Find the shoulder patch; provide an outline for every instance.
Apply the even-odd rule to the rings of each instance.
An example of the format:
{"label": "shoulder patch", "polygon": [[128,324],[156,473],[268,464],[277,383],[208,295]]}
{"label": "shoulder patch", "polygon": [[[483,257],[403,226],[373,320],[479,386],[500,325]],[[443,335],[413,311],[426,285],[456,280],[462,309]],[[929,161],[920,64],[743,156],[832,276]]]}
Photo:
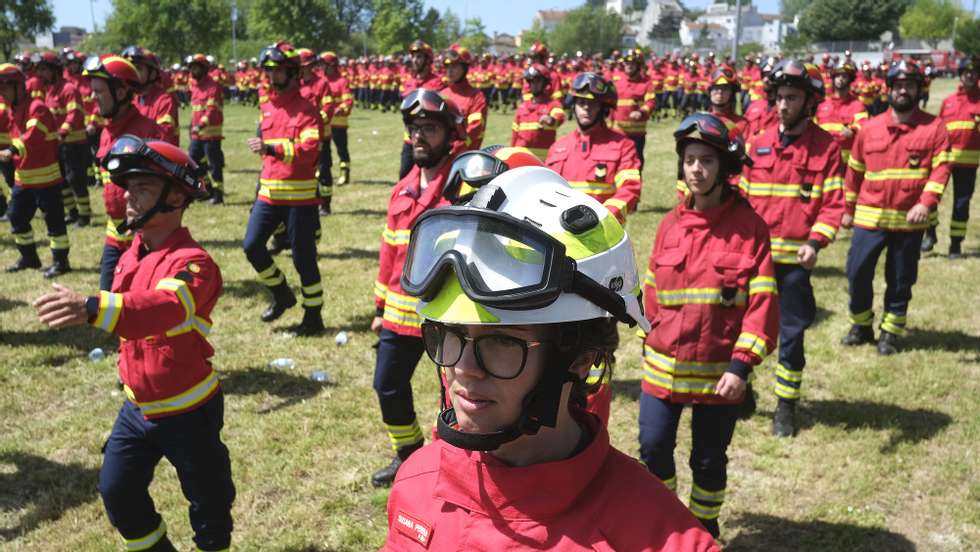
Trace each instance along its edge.
{"label": "shoulder patch", "polygon": [[401,533],[422,545],[423,547],[427,548],[431,539],[432,533],[432,527],[414,516],[405,512],[404,510],[399,509],[394,520],[395,528]]}
{"label": "shoulder patch", "polygon": [[767,147],[760,147],[762,148],[757,148],[754,153],[758,155],[767,155],[771,153],[771,148]]}

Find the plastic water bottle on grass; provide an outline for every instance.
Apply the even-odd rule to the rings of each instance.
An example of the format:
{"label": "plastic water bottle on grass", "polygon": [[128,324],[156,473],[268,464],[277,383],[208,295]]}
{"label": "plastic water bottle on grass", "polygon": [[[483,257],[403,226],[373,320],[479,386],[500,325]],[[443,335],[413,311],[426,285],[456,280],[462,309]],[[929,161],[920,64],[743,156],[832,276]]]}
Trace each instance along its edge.
{"label": "plastic water bottle on grass", "polygon": [[294,368],[296,364],[294,360],[290,358],[277,358],[270,362],[269,365],[270,368],[280,370],[289,370]]}
{"label": "plastic water bottle on grass", "polygon": [[342,346],[348,343],[348,334],[344,331],[340,331],[335,337],[335,342],[337,346]]}
{"label": "plastic water bottle on grass", "polygon": [[89,360],[93,362],[97,362],[105,359],[105,353],[102,348],[97,347],[92,349],[88,355]]}

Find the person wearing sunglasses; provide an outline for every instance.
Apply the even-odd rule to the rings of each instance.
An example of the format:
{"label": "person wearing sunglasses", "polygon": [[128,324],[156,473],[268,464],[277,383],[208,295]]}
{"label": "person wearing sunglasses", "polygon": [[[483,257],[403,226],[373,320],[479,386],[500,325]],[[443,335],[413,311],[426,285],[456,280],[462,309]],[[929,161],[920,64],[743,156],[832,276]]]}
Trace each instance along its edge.
{"label": "person wearing sunglasses", "polygon": [[408,174],[393,187],[388,205],[385,225],[380,246],[378,271],[374,286],[376,312],[370,329],[379,336],[373,385],[379,400],[382,417],[394,454],[389,464],[370,476],[373,486],[390,485],[403,461],[421,447],[425,440],[415,412],[411,378],[423,352],[419,326],[420,320],[415,310],[416,298],[402,290],[399,278],[402,272],[412,224],[424,211],[448,204],[443,194],[451,166],[453,153],[466,136],[463,116],[453,104],[433,91],[421,87],[406,96],[401,105],[403,123],[412,141],[414,165]]}
{"label": "person wearing sunglasses", "polygon": [[208,197],[202,171],[180,148],[166,142],[123,135],[111,145],[103,163],[113,182],[125,191],[127,221],[137,231],[132,245],[120,258],[112,288],[88,297],[60,284],[33,302],[40,321],[54,329],[87,324],[120,337],[118,372],[126,397],[103,449],[103,461],[99,476],[99,490],[109,519],[130,550],[175,551],[167,535],[167,525],[156,509],[148,490],[160,459],[165,457],[174,467],[189,505],[189,516],[198,550],[228,550],[233,526],[231,508],[235,495],[228,450],[221,440],[224,401],[218,378],[209,361],[215,352],[208,341],[212,314],[222,289],[221,270],[181,223],[190,203]]}
{"label": "person wearing sunglasses", "polygon": [[89,78],[100,116],[106,122],[101,132],[99,145],[96,156],[103,185],[103,197],[107,219],[106,234],[100,265],[100,290],[109,290],[113,281],[116,265],[121,255],[131,244],[133,236],[131,231],[136,229],[127,221],[124,189],[112,182],[110,174],[103,162],[117,139],[124,135],[129,134],[145,139],[166,139],[166,133],[153,120],[140,113],[133,100],[142,83],[139,73],[133,64],[122,56],[109,54],[102,56],[92,56],[86,59],[82,76]]}
{"label": "person wearing sunglasses", "polygon": [[472,86],[467,79],[468,71],[474,60],[468,49],[457,44],[452,44],[443,54],[443,65],[446,71],[446,86],[439,92],[443,97],[452,102],[464,117],[466,128],[464,143],[466,149],[480,149],[486,126],[487,104],[482,92]]}
{"label": "person wearing sunglasses", "polygon": [[524,71],[524,79],[530,83],[531,98],[523,102],[516,111],[512,128],[511,146],[527,148],[542,160],[547,157],[548,150],[555,141],[558,127],[565,122],[565,113],[559,101],[551,97],[551,70],[541,64],[533,64]]}
{"label": "person wearing sunglasses", "polygon": [[199,53],[187,56],[185,62],[190,74],[190,102],[192,113],[188,153],[199,165],[206,159],[211,178],[212,204],[220,204],[224,201],[223,178],[224,156],[221,148],[223,121],[223,87],[211,76],[212,65],[207,56]]}
{"label": "person wearing sunglasses", "polygon": [[920,66],[912,60],[902,60],[888,71],[889,109],[867,121],[856,136],[845,177],[846,212],[840,225],[854,229],[846,265],[849,287],[851,328],[841,341],[844,345],[855,346],[874,342],[874,281],[878,259],[886,248],[884,308],[877,345],[878,354],[887,356],[898,353],[900,337],[906,334],[907,314],[917,276],[924,231],[928,228],[930,215],[939,204],[950,176],[952,156],[949,135],[941,118],[922,111],[919,104],[925,77]]}
{"label": "person wearing sunglasses", "polygon": [[401,282],[403,290],[417,297],[424,351],[437,366],[444,404],[436,422],[440,439],[421,449],[401,467],[388,499],[388,535],[383,550],[404,550],[414,542],[431,550],[512,549],[559,550],[718,550],[712,539],[669,491],[635,461],[612,447],[603,422],[583,409],[593,387],[584,383],[588,372],[613,353],[597,329],[608,321],[648,328],[638,297],[639,282],[630,240],[616,218],[593,199],[570,188],[565,180],[544,167],[522,167],[507,171],[480,188],[468,204],[426,211],[413,225]]}
{"label": "person wearing sunglasses", "polygon": [[549,150],[545,164],[566,179],[573,188],[589,195],[601,203],[621,222],[625,221],[627,214],[635,210],[639,202],[642,185],[639,167],[640,163],[634,142],[622,134],[607,127],[606,119],[617,104],[616,88],[597,73],[585,72],[577,75],[573,80],[570,93],[574,98],[573,112],[576,123],[576,129],[556,141]]}
{"label": "person wearing sunglasses", "polygon": [[819,127],[812,119],[824,96],[822,76],[816,66],[793,59],[784,59],[774,69],[769,77],[776,88],[776,108],[779,114],[779,124],[766,129],[749,140],[747,154],[752,163],[743,170],[739,187],[754,209],[768,224],[779,299],[780,316],[779,349],[774,392],[778,399],[771,432],[778,437],[792,437],[797,431],[796,406],[801,397],[803,369],[806,364],[804,344],[805,332],[816,318],[816,303],[810,276],[818,261],[818,254],[834,240],[844,211],[843,174],[840,147],[833,136]]}
{"label": "person wearing sunglasses", "polygon": [[633,141],[639,161],[641,173],[644,163],[644,148],[646,141],[646,127],[651,115],[657,107],[654,84],[644,70],[645,58],[641,48],[630,48],[622,59],[624,71],[613,74],[611,81],[616,90],[616,106],[611,111],[611,127],[620,131]]}
{"label": "person wearing sunglasses", "polygon": [[746,383],[753,366],[758,365],[776,344],[779,320],[776,281],[769,245],[769,231],[766,223],[729,182],[742,171],[742,149],[739,140],[732,138],[723,122],[711,114],[698,113],[685,118],[674,133],[678,158],[678,177],[686,183],[689,193],[659,224],[643,287],[644,312],[653,329],[646,334],[643,353],[644,373],[640,402],[639,435],[641,458],[651,472],[673,490],[677,488],[674,452],[679,421],[685,406],[692,406],[692,448],[689,461],[693,477],[689,508],[709,532],[717,537],[720,532],[718,519],[727,488],[727,452],[745,395]]}
{"label": "person wearing sunglasses", "polygon": [[[400,82],[400,93],[402,100],[417,89],[424,88],[431,91],[437,92],[443,88],[442,77],[433,71],[433,50],[428,44],[421,40],[416,40],[409,46],[410,62],[410,74]],[[403,144],[400,161],[399,180],[405,178],[414,165],[412,140],[406,131],[403,138]]]}
{"label": "person wearing sunglasses", "polygon": [[53,264],[44,271],[45,278],[54,278],[70,271],[69,256],[69,243],[61,189],[63,178],[59,163],[59,143],[57,135],[48,129],[56,129],[54,117],[42,98],[30,96],[26,84],[26,76],[16,65],[5,63],[0,65],[0,100],[6,107],[9,143],[0,150],[0,163],[12,165],[14,174],[14,185],[11,190],[11,199],[6,213],[19,255],[17,261],[6,269],[7,272],[17,272],[28,269],[40,269],[42,264],[38,255],[31,222],[38,210],[42,211],[50,242]]}
{"label": "person wearing sunglasses", "polygon": [[320,107],[301,95],[299,53],[287,42],[278,42],[262,49],[259,62],[269,82],[267,99],[260,103],[259,136],[248,139],[247,144],[250,151],[261,159],[262,166],[256,198],[250,213],[243,243],[245,255],[262,283],[270,292],[273,300],[259,318],[268,324],[278,319],[298,302],[284,274],[279,268],[265,245],[277,228],[284,227],[292,253],[293,264],[300,278],[302,293],[303,319],[291,331],[298,336],[315,336],[324,331],[322,318],[323,290],[317,259],[317,235],[320,229],[318,208],[321,204],[316,171],[320,153],[322,125]]}

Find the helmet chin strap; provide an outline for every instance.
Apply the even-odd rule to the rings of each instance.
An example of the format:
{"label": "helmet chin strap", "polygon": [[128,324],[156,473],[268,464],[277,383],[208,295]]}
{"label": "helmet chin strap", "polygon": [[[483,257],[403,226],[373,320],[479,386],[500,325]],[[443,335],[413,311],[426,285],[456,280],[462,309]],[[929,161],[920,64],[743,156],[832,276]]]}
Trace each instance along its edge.
{"label": "helmet chin strap", "polygon": [[123,220],[123,222],[116,226],[116,230],[119,234],[123,234],[129,231],[135,231],[141,228],[154,216],[159,213],[171,212],[175,209],[165,202],[171,188],[170,180],[166,180],[161,191],[161,193],[153,207],[138,217],[131,223],[127,220]]}
{"label": "helmet chin strap", "polygon": [[[545,369],[541,378],[535,386],[523,399],[521,413],[517,422],[493,432],[481,433],[472,433],[459,430],[455,410],[450,406],[441,412],[437,420],[437,430],[439,437],[455,447],[475,451],[491,451],[524,435],[535,435],[543,427],[556,427],[564,384],[578,380],[568,369],[575,359],[572,355],[573,348],[560,353],[560,360],[557,364],[567,369]],[[446,391],[443,384],[442,394],[444,404],[451,404],[446,402]]]}

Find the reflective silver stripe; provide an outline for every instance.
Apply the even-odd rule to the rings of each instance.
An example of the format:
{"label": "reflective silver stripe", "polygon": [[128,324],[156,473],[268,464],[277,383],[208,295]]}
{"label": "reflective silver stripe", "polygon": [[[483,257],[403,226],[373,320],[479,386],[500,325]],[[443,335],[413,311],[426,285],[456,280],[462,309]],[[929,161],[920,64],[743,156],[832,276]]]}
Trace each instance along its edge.
{"label": "reflective silver stripe", "polygon": [[218,383],[217,373],[212,371],[207,378],[187,391],[174,397],[162,400],[145,403],[137,403],[145,415],[152,415],[159,414],[181,410],[195,404],[201,400],[217,387]]}

